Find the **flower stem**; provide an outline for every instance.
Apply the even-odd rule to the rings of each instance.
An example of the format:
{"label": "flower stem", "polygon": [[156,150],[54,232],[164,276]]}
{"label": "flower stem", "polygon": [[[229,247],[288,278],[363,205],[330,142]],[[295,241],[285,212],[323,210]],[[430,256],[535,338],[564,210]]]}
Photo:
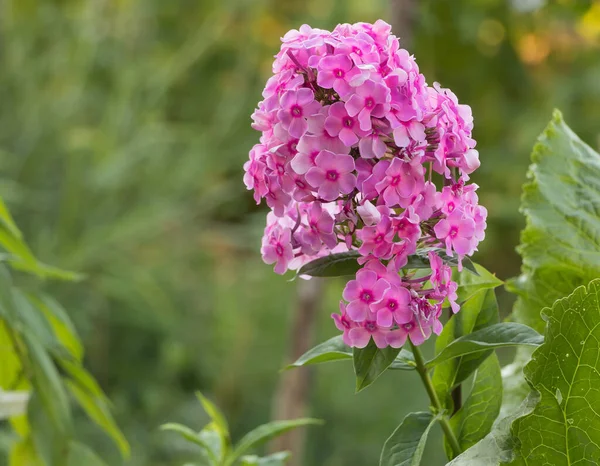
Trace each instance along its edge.
{"label": "flower stem", "polygon": [[459,443],[449,423],[449,419],[444,412],[444,409],[434,388],[432,381],[428,373],[423,356],[419,348],[410,342],[416,365],[416,369],[424,385],[436,413],[441,415],[438,419],[446,437],[453,451],[454,456],[458,456],[462,451]]}

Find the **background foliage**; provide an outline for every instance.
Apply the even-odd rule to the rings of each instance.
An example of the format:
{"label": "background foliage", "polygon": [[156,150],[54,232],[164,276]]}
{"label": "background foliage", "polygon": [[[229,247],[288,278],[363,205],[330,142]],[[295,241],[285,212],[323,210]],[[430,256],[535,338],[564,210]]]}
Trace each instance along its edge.
{"label": "background foliage", "polygon": [[[241,182],[241,166],[258,135],[249,128],[249,116],[259,98],[281,35],[304,22],[329,29],[338,23],[384,19],[394,23],[388,1],[171,0],[5,0],[0,3],[0,189],[33,251],[45,262],[87,274],[84,287],[52,282],[45,288],[69,310],[86,348],[86,363],[115,405],[115,415],[132,445],[131,465],[176,465],[193,452],[156,429],[168,420],[199,428],[207,419],[194,398],[196,388],[209,395],[225,410],[234,438],[269,419],[279,368],[290,362],[283,360],[296,286],[273,274],[257,255],[265,210],[255,205]],[[414,0],[415,20],[411,49],[429,82],[439,81],[473,107],[482,165],[475,178],[480,187],[481,202],[490,212],[488,235],[476,260],[504,279],[518,274],[520,260],[514,249],[524,222],[517,209],[532,142],[546,124],[553,108],[560,107],[571,127],[595,149],[600,145],[600,2],[589,0]],[[317,366],[312,374],[311,414],[328,422],[328,428],[310,430],[305,463],[331,466],[368,464],[378,456],[382,443],[412,407],[428,407],[415,374],[401,371],[386,373],[376,384],[356,396],[350,364]],[[329,281],[315,341],[323,341],[337,332],[327,316],[335,309],[342,283]],[[121,460],[113,444],[82,422],[80,434],[115,465]],[[443,464],[442,453],[425,451],[426,464]],[[499,292],[499,304],[506,315],[511,305],[507,296]],[[0,451],[8,439],[0,433]]]}

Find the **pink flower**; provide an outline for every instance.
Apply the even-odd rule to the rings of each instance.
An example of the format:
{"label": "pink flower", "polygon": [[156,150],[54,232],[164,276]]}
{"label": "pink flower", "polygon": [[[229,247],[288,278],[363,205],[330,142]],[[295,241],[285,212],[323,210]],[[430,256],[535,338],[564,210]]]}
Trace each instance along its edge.
{"label": "pink flower", "polygon": [[370,134],[360,139],[359,144],[359,149],[362,157],[367,158],[380,158],[386,153],[387,149],[387,145],[383,142],[382,137],[380,132],[373,130]]}
{"label": "pink flower", "polygon": [[346,306],[344,302],[340,300],[339,306],[340,310],[340,314],[333,313],[331,316],[333,319],[336,326],[339,330],[343,332],[343,340],[345,344],[349,346],[353,346],[353,341],[350,337],[349,332],[358,325],[347,317],[346,310]]}
{"label": "pink flower", "polygon": [[473,239],[475,232],[475,223],[472,218],[465,217],[460,211],[455,211],[447,217],[440,220],[434,227],[434,231],[437,238],[445,242],[447,255],[452,256],[452,248],[460,256],[468,254],[472,248]]}
{"label": "pink flower", "polygon": [[325,121],[325,130],[332,136],[338,136],[341,141],[348,147],[352,146],[358,142],[360,137],[366,136],[366,132],[360,128],[358,120],[348,114],[343,103],[341,102],[336,102],[330,106],[329,114]]}
{"label": "pink flower", "polygon": [[355,92],[346,103],[345,107],[349,115],[353,117],[358,115],[358,120],[360,124],[360,129],[364,131],[370,131],[372,128],[371,117],[383,117],[389,109],[390,94],[388,89],[384,84],[369,80],[359,87],[355,89]]}
{"label": "pink flower", "polygon": [[309,254],[316,254],[321,248],[324,243],[328,248],[333,249],[337,243],[337,238],[333,231],[334,225],[334,219],[327,211],[323,209],[321,203],[313,203],[309,209],[307,216],[307,228],[303,229],[301,235],[302,243],[306,245],[306,249]]}
{"label": "pink flower", "polygon": [[300,138],[306,131],[309,126],[305,118],[318,112],[320,108],[319,102],[315,101],[313,91],[304,87],[295,91],[286,91],[282,96],[280,100],[281,110],[278,111],[277,116],[284,128],[288,130],[290,135],[296,138]]}
{"label": "pink flower", "polygon": [[388,288],[384,293],[381,300],[375,303],[371,307],[372,311],[376,313],[378,325],[384,327],[391,327],[393,323],[402,324],[410,322],[414,318],[409,306],[411,299],[411,294],[405,287],[398,286]]}
{"label": "pink flower", "polygon": [[381,180],[375,186],[378,193],[383,196],[383,200],[387,206],[392,207],[398,205],[402,199],[406,199],[411,197],[417,185],[416,177],[410,164],[405,162],[398,158],[394,158],[391,163],[386,160],[379,161],[374,170],[373,175]]}
{"label": "pink flower", "polygon": [[374,320],[366,320],[349,331],[349,338],[351,341],[353,347],[362,348],[366,347],[372,337],[375,343],[378,348],[384,348],[388,345],[387,338],[388,330],[380,327],[377,324]]}
{"label": "pink flower", "polygon": [[[353,62],[349,57],[343,54],[323,57],[318,63],[317,68],[318,72],[317,77],[317,81],[318,85],[324,88],[329,89],[333,88],[341,97],[345,96],[352,92],[352,88],[347,82],[358,73],[350,71],[353,69]],[[361,72],[357,70],[359,74]]]}
{"label": "pink flower", "polygon": [[276,263],[274,271],[279,274],[284,274],[288,268],[288,264],[293,258],[293,252],[291,244],[291,231],[287,228],[283,228],[277,227],[272,231],[267,243],[263,246],[261,251],[264,262],[268,264]]}
{"label": "pink flower", "polygon": [[386,336],[386,341],[388,345],[394,348],[401,348],[405,343],[408,336],[412,343],[417,346],[421,345],[424,341],[428,339],[431,334],[431,329],[426,327],[422,327],[416,319],[414,319],[409,322],[401,325],[396,329],[389,332]]}
{"label": "pink flower", "polygon": [[395,233],[392,227],[391,219],[386,215],[382,215],[380,222],[373,226],[366,226],[364,227],[356,233],[358,239],[362,241],[362,243],[359,249],[359,253],[364,256],[372,253],[375,257],[384,259],[388,257],[392,248],[392,243]]}
{"label": "pink flower", "polygon": [[313,187],[318,188],[318,195],[325,200],[332,201],[338,198],[340,193],[344,194],[348,194],[353,191],[356,185],[356,176],[352,173],[355,168],[354,160],[350,155],[336,154],[323,149],[315,159],[316,166],[309,169],[306,175],[306,179]]}
{"label": "pink flower", "polygon": [[350,318],[356,322],[364,321],[368,317],[370,310],[370,305],[381,299],[384,292],[389,286],[387,281],[378,278],[376,272],[366,269],[362,269],[357,272],[355,280],[350,280],[347,284],[343,292],[343,298],[348,301],[347,312]]}

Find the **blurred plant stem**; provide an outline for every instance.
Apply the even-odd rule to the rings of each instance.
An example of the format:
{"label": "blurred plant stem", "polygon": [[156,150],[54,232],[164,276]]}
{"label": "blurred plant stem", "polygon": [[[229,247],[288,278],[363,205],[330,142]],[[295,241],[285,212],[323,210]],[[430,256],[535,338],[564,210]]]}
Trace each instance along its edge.
{"label": "blurred plant stem", "polygon": [[[293,361],[303,354],[313,346],[313,336],[317,313],[323,296],[323,285],[322,280],[314,278],[310,280],[298,280],[297,291],[297,305],[294,311],[290,332],[289,345],[286,354],[286,361]],[[306,367],[292,371],[288,371],[282,374],[274,397],[273,412],[273,420],[279,420],[300,418],[306,416],[307,407],[310,388],[310,368]],[[305,433],[303,429],[299,429],[290,432],[272,441],[269,447],[270,452],[286,450],[291,451],[293,455],[289,462],[289,466],[300,466],[302,462],[305,439]]]}

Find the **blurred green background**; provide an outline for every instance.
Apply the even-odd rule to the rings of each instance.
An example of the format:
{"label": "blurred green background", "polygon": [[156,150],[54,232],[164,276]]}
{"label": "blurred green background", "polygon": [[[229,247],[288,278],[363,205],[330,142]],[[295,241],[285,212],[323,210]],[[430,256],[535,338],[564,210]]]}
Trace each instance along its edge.
{"label": "blurred green background", "polygon": [[[488,235],[475,259],[504,279],[519,273],[520,259],[514,251],[523,221],[517,209],[533,141],[548,121],[553,107],[561,108],[568,123],[593,147],[600,145],[600,1],[570,0],[144,0],[1,0],[0,11],[0,189],[34,251],[44,261],[87,274],[84,283],[46,285],[72,314],[86,345],[88,365],[114,403],[116,417],[132,444],[131,466],[178,465],[193,457],[193,448],[156,429],[162,422],[178,421],[200,428],[206,420],[192,392],[199,388],[224,409],[235,437],[270,418],[280,369],[286,363],[297,284],[274,274],[260,259],[259,246],[266,206],[256,206],[242,183],[242,165],[259,135],[250,128],[250,120],[283,33],[304,23],[331,30],[337,23],[386,19],[414,54],[429,83],[438,81],[473,108],[482,167],[473,178],[480,186],[480,200],[489,209]],[[414,373],[388,372],[374,385],[356,396],[351,365],[339,362],[310,370],[309,414],[324,419],[328,425],[308,431],[303,464],[321,466],[369,466],[376,463],[382,443],[408,411],[426,409],[428,405]],[[337,333],[328,315],[336,310],[343,282],[328,281],[318,314],[314,344]],[[122,464],[113,446],[95,428],[81,420],[80,435],[97,448],[112,466]],[[426,464],[444,464],[438,446],[427,450]],[[511,298],[499,292],[504,315],[510,311]]]}

